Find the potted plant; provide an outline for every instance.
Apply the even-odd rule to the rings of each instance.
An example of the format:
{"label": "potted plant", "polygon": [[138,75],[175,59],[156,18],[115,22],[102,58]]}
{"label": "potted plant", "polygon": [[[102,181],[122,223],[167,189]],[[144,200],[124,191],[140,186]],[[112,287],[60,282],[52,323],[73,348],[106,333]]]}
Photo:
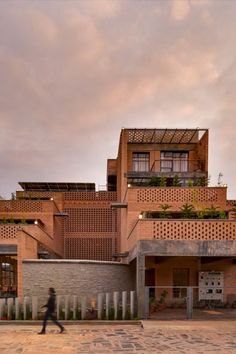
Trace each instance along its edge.
{"label": "potted plant", "polygon": [[195,207],[191,204],[186,203],[182,205],[180,209],[182,214],[183,218],[189,218],[193,217],[193,216],[195,213]]}
{"label": "potted plant", "polygon": [[181,185],[181,181],[178,175],[175,175],[173,179],[172,185],[174,186],[172,187],[180,187]]}
{"label": "potted plant", "polygon": [[148,186],[160,186],[161,178],[156,176],[155,176],[151,177],[151,178],[148,183]]}
{"label": "potted plant", "polygon": [[167,183],[167,178],[164,176],[163,175],[160,179],[160,187],[166,187]]}
{"label": "potted plant", "polygon": [[165,300],[168,294],[168,291],[165,289],[164,289],[161,294],[160,296],[158,309],[159,311],[164,309],[166,308],[166,304]]}
{"label": "potted plant", "polygon": [[160,212],[160,217],[163,218],[169,218],[170,216],[170,212],[166,211],[171,208],[171,205],[167,204],[161,204],[160,207],[162,210],[162,212]]}
{"label": "potted plant", "polygon": [[160,297],[159,299],[154,297],[150,299],[150,313],[154,313],[155,312],[160,311],[166,308],[166,306],[167,306],[165,301],[167,294],[168,296],[168,291],[164,289],[160,295]]}

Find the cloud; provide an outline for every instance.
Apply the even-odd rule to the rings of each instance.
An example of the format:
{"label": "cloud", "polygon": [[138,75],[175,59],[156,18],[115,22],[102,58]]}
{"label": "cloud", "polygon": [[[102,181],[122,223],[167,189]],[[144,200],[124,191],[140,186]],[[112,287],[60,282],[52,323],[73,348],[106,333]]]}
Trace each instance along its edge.
{"label": "cloud", "polygon": [[118,15],[120,10],[121,4],[119,1],[101,0],[97,1],[83,1],[80,3],[80,7],[83,12],[87,15],[97,18],[108,18],[113,17]]}
{"label": "cloud", "polygon": [[174,0],[172,1],[171,10],[171,18],[175,20],[176,21],[181,21],[185,19],[189,14],[190,10],[190,4],[188,0]]}
{"label": "cloud", "polygon": [[55,180],[94,181],[101,184],[105,183],[106,157],[116,157],[120,131],[121,127],[197,127],[210,128],[210,173],[216,176],[221,169],[230,187],[230,195],[236,195],[234,179],[235,171],[233,165],[228,162],[236,148],[232,128],[236,111],[234,96],[235,88],[235,56],[234,35],[236,28],[234,17],[236,6],[234,2],[230,2],[225,6],[220,2],[204,1],[104,1],[94,1],[61,2],[23,1],[0,2],[0,165],[0,195],[14,190],[18,180]]}

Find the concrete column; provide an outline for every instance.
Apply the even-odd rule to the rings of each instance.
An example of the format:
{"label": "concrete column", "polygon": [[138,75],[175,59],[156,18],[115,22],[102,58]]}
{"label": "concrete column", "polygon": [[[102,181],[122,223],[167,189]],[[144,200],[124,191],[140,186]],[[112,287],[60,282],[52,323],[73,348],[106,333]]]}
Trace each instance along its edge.
{"label": "concrete column", "polygon": [[32,320],[37,320],[38,316],[38,298],[37,296],[33,296],[32,299]]}
{"label": "concrete column", "polygon": [[76,320],[77,309],[78,307],[77,297],[75,294],[73,297],[73,320]]}
{"label": "concrete column", "polygon": [[106,307],[106,319],[109,320],[109,315],[110,301],[110,293],[106,293],[105,297]]}
{"label": "concrete column", "polygon": [[187,319],[192,319],[193,311],[193,288],[191,287],[187,287]]}
{"label": "concrete column", "polygon": [[122,319],[124,320],[126,315],[127,307],[127,291],[123,291],[122,294]]}
{"label": "concrete column", "polygon": [[138,316],[140,319],[144,319],[145,317],[144,303],[145,301],[145,256],[140,254],[138,254],[136,260],[136,286],[138,305]]}
{"label": "concrete column", "polygon": [[130,309],[131,319],[135,318],[134,317],[135,307],[135,291],[130,291]]}
{"label": "concrete column", "polygon": [[82,297],[81,304],[81,318],[83,321],[86,317],[87,303],[87,299],[85,296],[83,299]]}
{"label": "concrete column", "polygon": [[113,295],[114,312],[114,319],[117,320],[118,314],[119,298],[119,292],[114,292]]}
{"label": "concrete column", "polygon": [[145,293],[144,291],[145,296],[144,301],[144,314],[145,314],[144,318],[147,319],[148,319],[149,315],[149,287],[145,287]]}

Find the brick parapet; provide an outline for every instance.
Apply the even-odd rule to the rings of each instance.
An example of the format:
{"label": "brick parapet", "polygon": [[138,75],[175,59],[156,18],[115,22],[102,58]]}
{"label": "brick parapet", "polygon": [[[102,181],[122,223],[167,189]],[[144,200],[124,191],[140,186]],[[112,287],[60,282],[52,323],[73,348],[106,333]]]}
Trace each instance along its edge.
{"label": "brick parapet", "polygon": [[133,228],[127,237],[129,250],[131,250],[139,240],[202,240],[236,240],[236,220],[191,220],[187,219],[175,220],[168,219],[168,220],[163,219],[149,220],[137,220]]}
{"label": "brick parapet", "polygon": [[212,206],[213,205],[218,208],[223,210],[227,210],[228,208],[226,204],[227,198],[226,200],[227,187],[190,187],[148,187],[140,188],[132,187],[128,188],[127,195],[126,199],[129,205],[129,210],[138,211],[157,210],[155,211],[161,210],[160,205],[166,203],[171,204],[171,211],[178,211],[182,205],[187,203],[194,205],[196,209],[200,209]]}

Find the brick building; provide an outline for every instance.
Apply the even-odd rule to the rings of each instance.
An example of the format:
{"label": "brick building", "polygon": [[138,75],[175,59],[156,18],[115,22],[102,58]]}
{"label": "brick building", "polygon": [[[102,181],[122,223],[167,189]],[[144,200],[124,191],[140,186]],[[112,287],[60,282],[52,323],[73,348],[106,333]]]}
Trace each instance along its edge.
{"label": "brick building", "polygon": [[[208,187],[208,129],[122,129],[120,139],[117,158],[107,160],[107,191],[95,191],[94,183],[20,183],[23,191],[16,191],[16,200],[0,200],[0,295],[18,293],[19,297],[23,294],[22,275],[22,259],[53,258],[104,260],[112,260],[136,265],[136,283],[141,314],[143,310],[144,285],[198,285],[198,272],[206,270],[216,270],[225,272],[225,284],[236,285],[235,263],[236,253],[236,224],[234,208],[234,201],[227,200],[227,187]],[[179,292],[177,296],[185,296]]]}

